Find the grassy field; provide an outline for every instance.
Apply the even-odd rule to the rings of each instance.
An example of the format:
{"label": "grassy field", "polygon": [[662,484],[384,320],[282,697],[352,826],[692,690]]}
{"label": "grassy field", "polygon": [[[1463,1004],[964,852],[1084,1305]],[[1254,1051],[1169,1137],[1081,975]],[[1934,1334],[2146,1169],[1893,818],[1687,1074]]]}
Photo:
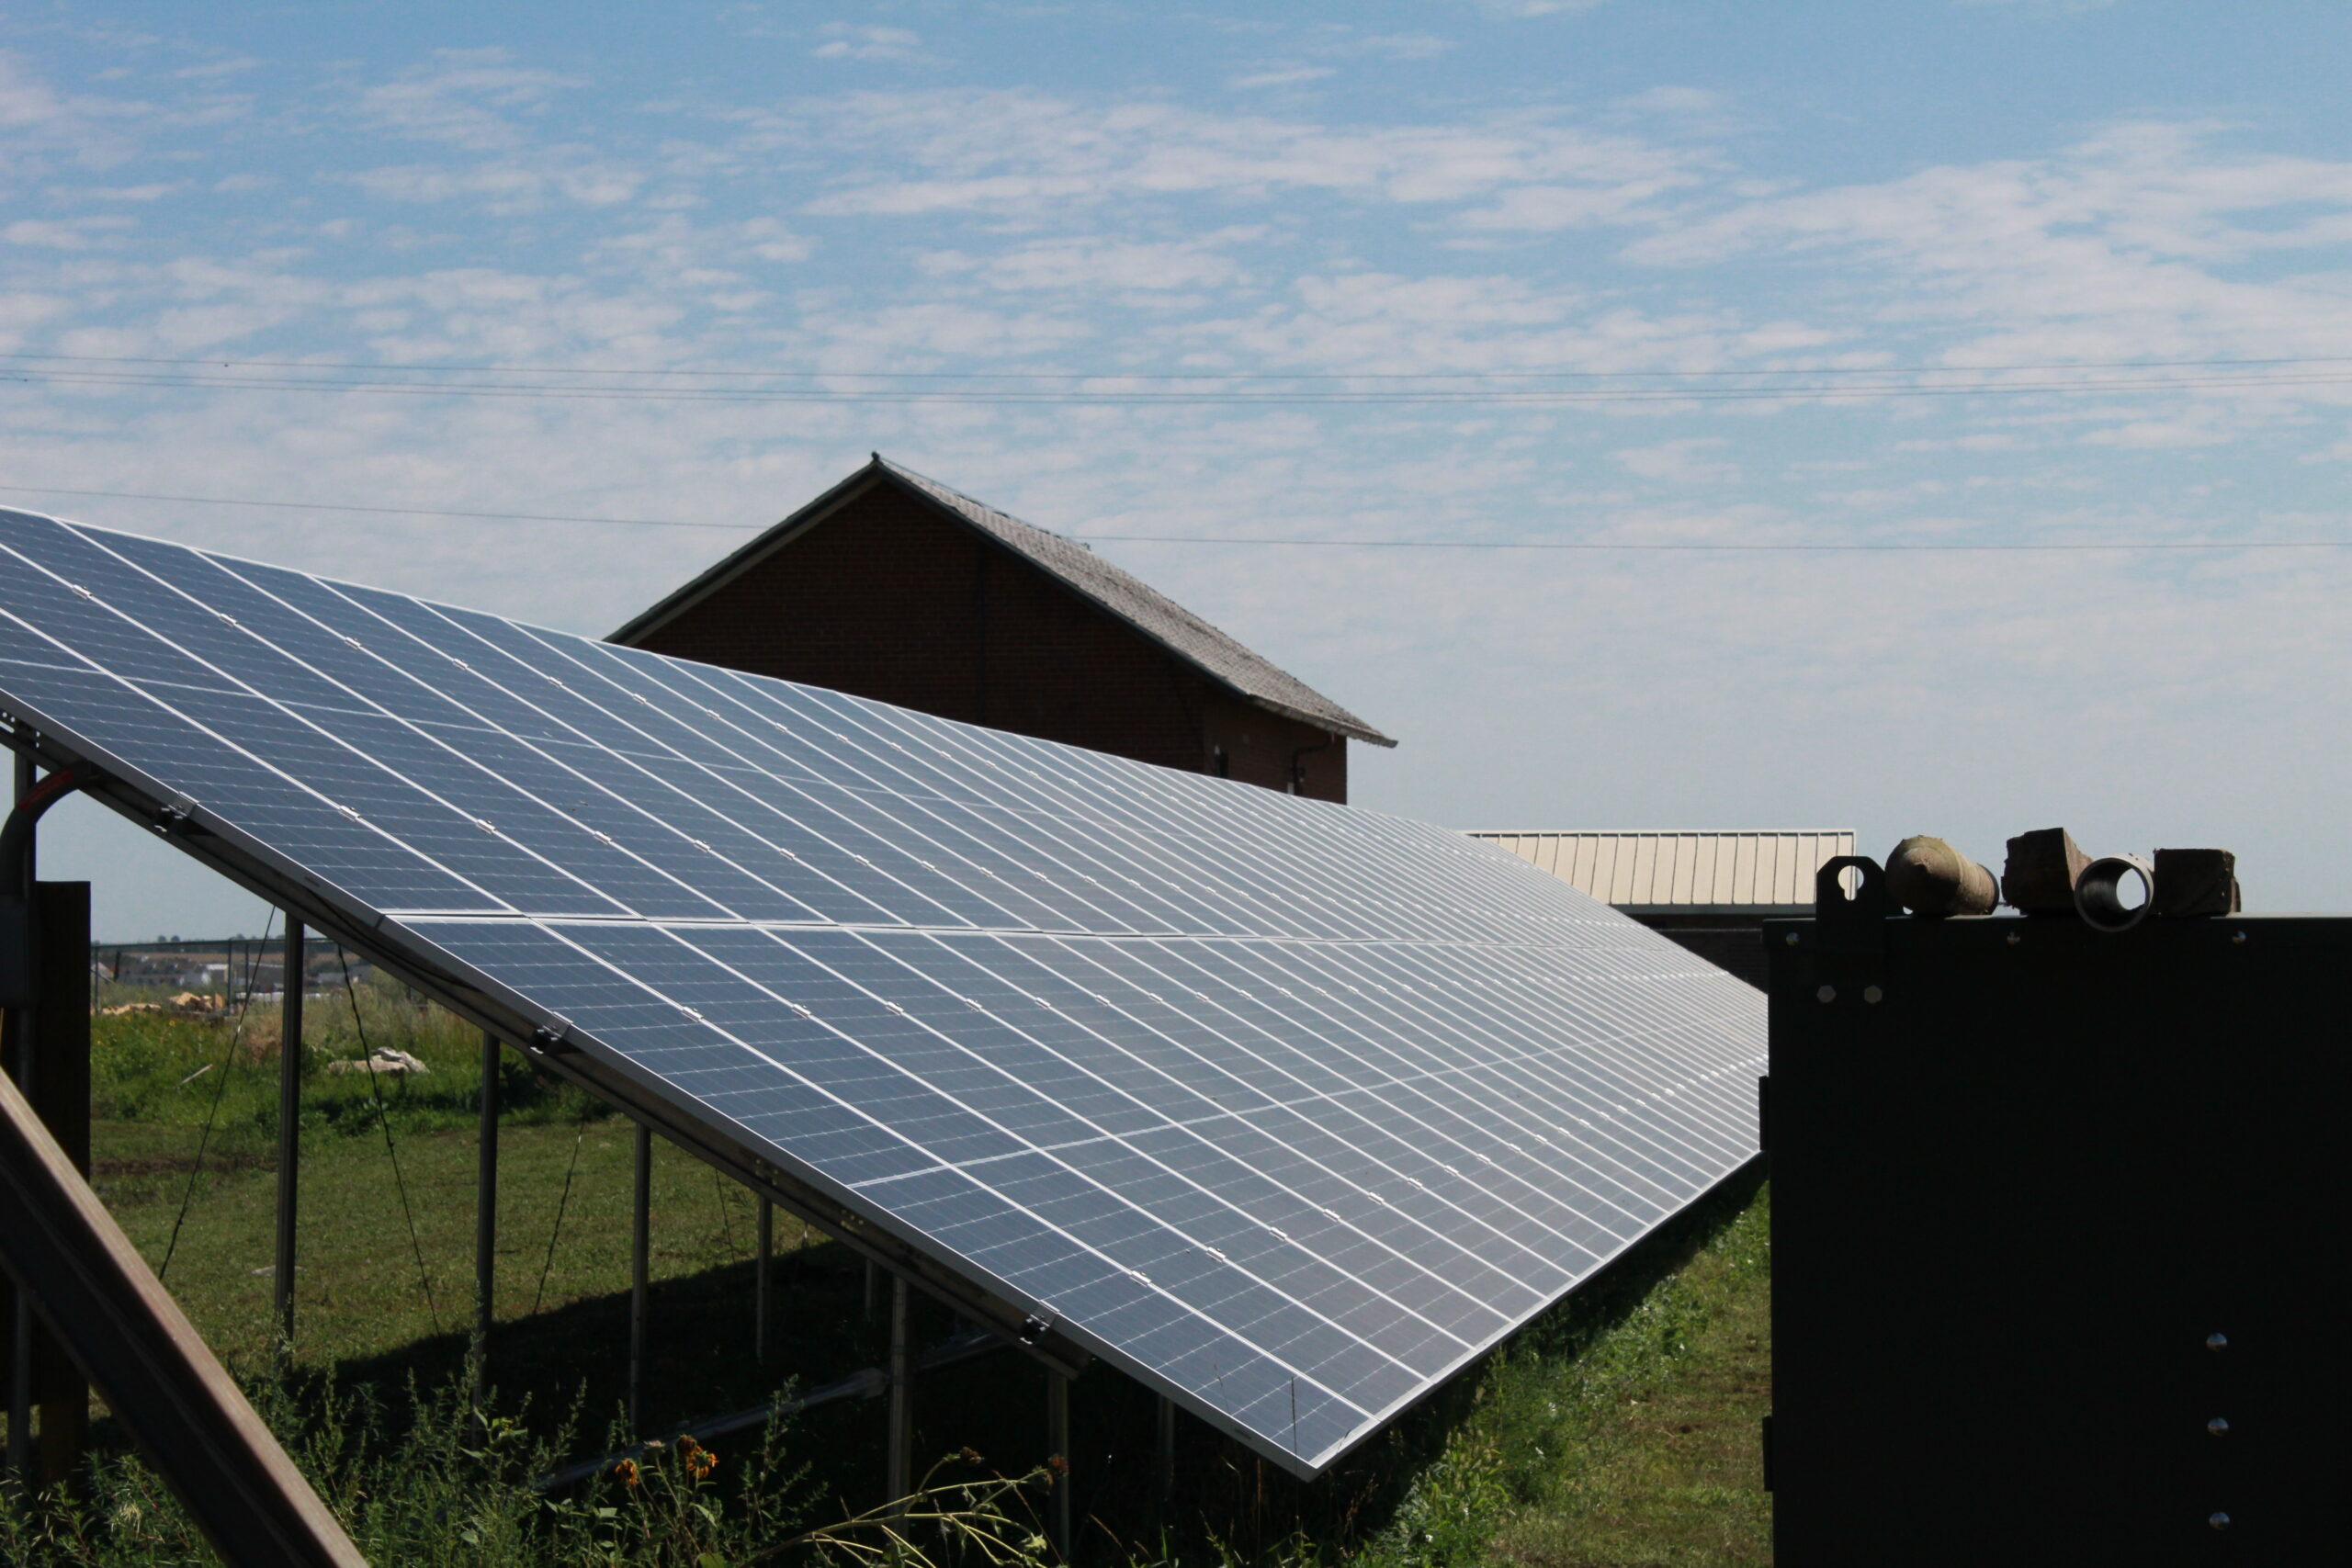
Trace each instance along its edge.
{"label": "grassy field", "polygon": [[[1178,1498],[1165,1516],[1149,1504],[1151,1400],[1107,1367],[1091,1369],[1072,1389],[1074,1495],[1088,1561],[1435,1565],[1491,1562],[1610,1568],[1769,1562],[1769,1501],[1760,1491],[1756,1426],[1767,1404],[1768,1196],[1753,1179],[1736,1183],[1665,1230],[1310,1487],[1293,1483],[1197,1424],[1181,1423]],[[295,1402],[317,1402],[324,1377],[409,1410],[404,1391],[457,1385],[471,1313],[479,1040],[394,987],[362,985],[356,1000],[311,1001],[306,1053]],[[269,1369],[277,1016],[257,1010],[235,1025],[141,1014],[98,1020],[93,1145],[101,1195],[209,1340],[243,1373]],[[503,1083],[498,1314],[489,1360],[500,1404],[544,1437],[572,1422],[568,1452],[601,1451],[625,1386],[631,1140],[628,1124],[532,1076],[510,1053]],[[656,1425],[762,1404],[793,1379],[813,1386],[883,1359],[883,1327],[865,1311],[863,1265],[781,1215],[770,1361],[752,1357],[752,1202],[697,1163],[657,1141],[651,1234],[654,1278],[648,1416]],[[915,1401],[919,1454],[974,1446],[1009,1474],[1045,1458],[1043,1382],[1021,1358],[997,1354],[925,1376]],[[788,1453],[810,1463],[803,1502],[830,1517],[876,1501],[883,1462],[880,1406],[854,1400],[806,1415],[788,1434]],[[363,1040],[416,1055],[432,1071],[404,1079],[328,1073],[326,1061],[359,1055]],[[926,1303],[916,1314],[920,1337],[944,1337],[954,1325]]]}

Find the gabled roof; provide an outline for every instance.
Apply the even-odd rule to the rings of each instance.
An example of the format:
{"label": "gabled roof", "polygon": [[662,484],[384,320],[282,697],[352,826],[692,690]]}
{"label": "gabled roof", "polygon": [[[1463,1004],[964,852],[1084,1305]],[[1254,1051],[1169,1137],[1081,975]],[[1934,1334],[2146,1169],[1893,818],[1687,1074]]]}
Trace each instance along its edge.
{"label": "gabled roof", "polygon": [[1646,914],[1801,914],[1813,908],[1815,875],[1830,858],[1854,853],[1855,835],[1850,829],[1779,831],[1476,831],[1468,835],[1495,843],[1622,911]]}
{"label": "gabled roof", "polygon": [[608,641],[631,645],[649,635],[876,485],[890,484],[1006,547],[1247,700],[1273,713],[1386,748],[1396,742],[1083,545],[1019,520],[934,480],[882,458],[877,452],[871,463],[609,635]]}

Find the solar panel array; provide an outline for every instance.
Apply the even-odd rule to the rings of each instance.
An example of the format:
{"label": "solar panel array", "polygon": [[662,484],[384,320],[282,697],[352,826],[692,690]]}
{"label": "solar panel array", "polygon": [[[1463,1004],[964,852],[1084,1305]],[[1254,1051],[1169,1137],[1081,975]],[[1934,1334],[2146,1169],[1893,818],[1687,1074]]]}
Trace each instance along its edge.
{"label": "solar panel array", "polygon": [[0,510],[0,706],[60,747],[243,842],[419,968],[510,996],[646,1087],[1293,1468],[1310,1475],[1754,1155],[1753,1083],[1766,1049],[1762,1002],[1754,991],[1505,852],[1421,824],[1126,761],[139,537]]}

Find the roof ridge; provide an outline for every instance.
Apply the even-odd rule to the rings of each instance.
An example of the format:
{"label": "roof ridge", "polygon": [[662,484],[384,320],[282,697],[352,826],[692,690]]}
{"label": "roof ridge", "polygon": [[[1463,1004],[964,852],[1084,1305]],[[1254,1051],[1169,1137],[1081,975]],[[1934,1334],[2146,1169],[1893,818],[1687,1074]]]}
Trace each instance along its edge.
{"label": "roof ridge", "polygon": [[875,452],[874,468],[922,493],[970,525],[976,526],[1182,658],[1259,705],[1293,718],[1387,748],[1396,742],[1198,615],[1100,555],[1086,543],[1034,525]]}

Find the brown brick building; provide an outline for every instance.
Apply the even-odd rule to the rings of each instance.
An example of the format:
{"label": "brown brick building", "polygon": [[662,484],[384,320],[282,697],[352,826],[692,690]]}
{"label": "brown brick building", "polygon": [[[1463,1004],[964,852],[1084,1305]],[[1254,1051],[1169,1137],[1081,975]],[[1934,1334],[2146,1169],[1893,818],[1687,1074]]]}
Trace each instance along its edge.
{"label": "brown brick building", "polygon": [[875,455],[871,463],[611,634],[615,642],[883,700],[933,714],[1330,800],[1346,799],[1346,741],[1396,742],[1082,545],[1028,525]]}

